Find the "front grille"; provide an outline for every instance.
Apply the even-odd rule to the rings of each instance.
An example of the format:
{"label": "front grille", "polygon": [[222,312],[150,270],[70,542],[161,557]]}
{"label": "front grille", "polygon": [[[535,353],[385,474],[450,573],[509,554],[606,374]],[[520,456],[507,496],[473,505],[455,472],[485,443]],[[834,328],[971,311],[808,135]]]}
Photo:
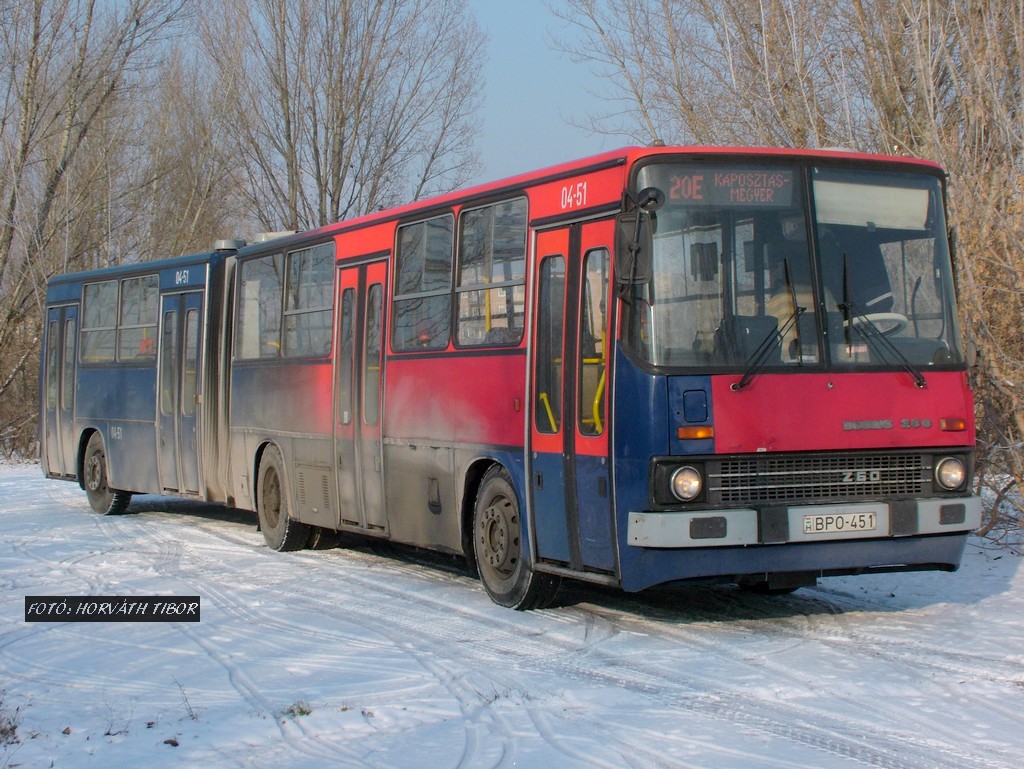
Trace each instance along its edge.
{"label": "front grille", "polygon": [[743,504],[802,501],[850,500],[888,497],[929,495],[931,491],[931,457],[918,454],[817,454],[763,455],[729,458],[708,463],[708,501],[713,504]]}

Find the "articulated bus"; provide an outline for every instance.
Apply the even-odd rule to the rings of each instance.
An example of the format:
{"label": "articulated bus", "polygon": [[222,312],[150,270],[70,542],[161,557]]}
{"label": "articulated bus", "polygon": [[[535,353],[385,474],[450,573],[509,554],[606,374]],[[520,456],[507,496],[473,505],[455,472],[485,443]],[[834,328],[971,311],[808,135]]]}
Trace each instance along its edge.
{"label": "articulated bus", "polygon": [[632,590],[688,581],[727,582],[770,593],[812,585],[822,576],[905,570],[955,570],[982,507],[972,488],[975,419],[956,311],[942,169],[930,162],[832,151],[655,147],[628,148],[301,233],[249,244],[227,240],[210,253],[55,277],[48,286],[41,382],[41,453],[46,476],[78,481],[97,513],[123,512],[133,493],[177,495],[253,511],[269,548],[294,551],[352,532],[465,557],[495,603],[521,609],[545,606],[565,577]]}

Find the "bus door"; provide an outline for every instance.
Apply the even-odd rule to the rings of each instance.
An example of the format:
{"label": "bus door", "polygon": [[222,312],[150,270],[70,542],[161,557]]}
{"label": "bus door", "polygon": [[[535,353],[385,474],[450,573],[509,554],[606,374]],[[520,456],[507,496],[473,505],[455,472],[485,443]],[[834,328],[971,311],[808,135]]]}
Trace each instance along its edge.
{"label": "bus door", "polygon": [[534,290],[531,429],[530,474],[534,525],[539,560],[561,564],[578,571],[615,572],[616,550],[610,491],[611,484],[608,424],[611,285],[609,279],[614,222],[600,221],[537,233],[537,267]]}
{"label": "bus door", "polygon": [[199,456],[197,418],[199,407],[199,383],[201,354],[203,291],[192,291],[162,296],[162,302],[158,381],[159,392],[157,437],[158,445],[158,464],[161,488],[183,494],[198,494],[200,490]]}
{"label": "bus door", "polygon": [[44,370],[45,396],[43,422],[43,437],[48,473],[52,475],[76,476],[77,445],[75,441],[73,420],[74,414],[77,353],[77,325],[78,307],[74,305],[49,308],[47,315],[45,372]]}
{"label": "bus door", "polygon": [[353,526],[380,532],[388,531],[384,495],[381,410],[384,328],[384,290],[387,272],[386,261],[339,268],[338,345],[335,369],[335,397],[334,440],[338,485],[339,511],[338,526]]}

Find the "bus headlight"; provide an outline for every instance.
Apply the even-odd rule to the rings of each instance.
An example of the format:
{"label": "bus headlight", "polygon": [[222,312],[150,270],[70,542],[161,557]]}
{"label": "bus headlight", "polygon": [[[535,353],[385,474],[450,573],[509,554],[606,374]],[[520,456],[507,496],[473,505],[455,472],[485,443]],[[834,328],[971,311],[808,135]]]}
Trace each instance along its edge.
{"label": "bus headlight", "polygon": [[960,458],[954,457],[947,457],[940,460],[935,467],[935,480],[940,487],[946,490],[952,491],[961,488],[966,480],[967,471],[964,463]]}
{"label": "bus headlight", "polygon": [[672,492],[677,499],[684,502],[688,502],[697,498],[701,493],[703,481],[700,472],[692,466],[683,466],[674,471],[671,476],[670,483]]}

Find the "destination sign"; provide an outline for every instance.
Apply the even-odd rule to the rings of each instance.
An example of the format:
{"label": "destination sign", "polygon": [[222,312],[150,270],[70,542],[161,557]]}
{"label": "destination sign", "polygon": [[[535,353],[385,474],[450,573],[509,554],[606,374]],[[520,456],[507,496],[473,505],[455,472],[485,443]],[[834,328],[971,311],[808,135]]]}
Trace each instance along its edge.
{"label": "destination sign", "polygon": [[790,207],[794,202],[795,170],[780,168],[720,167],[699,167],[682,165],[648,167],[644,169],[646,177],[641,186],[654,186],[663,190],[670,204],[695,206]]}

